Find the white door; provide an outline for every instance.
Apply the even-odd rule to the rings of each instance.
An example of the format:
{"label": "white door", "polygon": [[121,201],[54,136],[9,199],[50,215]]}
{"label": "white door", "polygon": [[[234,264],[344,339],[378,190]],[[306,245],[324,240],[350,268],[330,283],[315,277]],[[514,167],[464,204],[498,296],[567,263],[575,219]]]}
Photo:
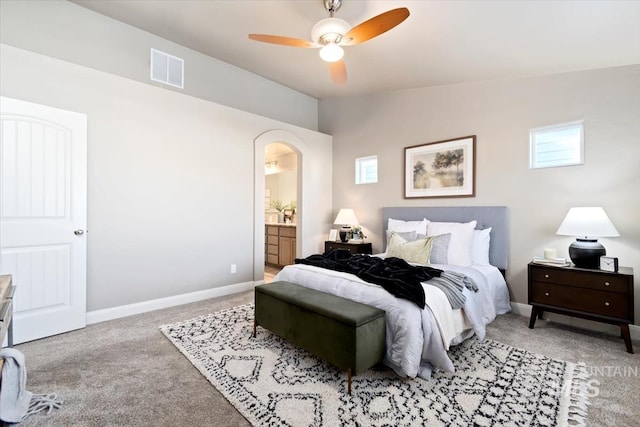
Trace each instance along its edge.
{"label": "white door", "polygon": [[86,322],[86,209],[87,119],[86,115],[4,97],[0,97],[0,274],[12,274],[16,292],[14,298],[14,343],[20,343],[84,327]]}

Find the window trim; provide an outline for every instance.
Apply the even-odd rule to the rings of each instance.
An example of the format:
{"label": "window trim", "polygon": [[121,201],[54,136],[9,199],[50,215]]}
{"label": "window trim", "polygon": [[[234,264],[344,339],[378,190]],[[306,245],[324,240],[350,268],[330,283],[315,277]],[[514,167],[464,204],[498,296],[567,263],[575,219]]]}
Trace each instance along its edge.
{"label": "window trim", "polygon": [[[355,184],[357,185],[374,184],[378,182],[378,155],[371,155],[367,156],[360,157],[355,159]],[[375,180],[373,181],[361,180],[362,170],[362,163],[367,162],[365,161],[375,160],[375,165],[376,171]]]}
{"label": "window trim", "polygon": [[[575,121],[558,124],[535,128],[531,129],[529,133],[530,145],[529,149],[530,153],[529,166],[530,169],[540,169],[560,167],[583,165],[584,163],[584,119]],[[537,165],[537,153],[535,140],[535,136],[546,131],[556,131],[568,129],[572,129],[577,127],[579,130],[579,157],[577,161],[575,161],[550,165]]]}

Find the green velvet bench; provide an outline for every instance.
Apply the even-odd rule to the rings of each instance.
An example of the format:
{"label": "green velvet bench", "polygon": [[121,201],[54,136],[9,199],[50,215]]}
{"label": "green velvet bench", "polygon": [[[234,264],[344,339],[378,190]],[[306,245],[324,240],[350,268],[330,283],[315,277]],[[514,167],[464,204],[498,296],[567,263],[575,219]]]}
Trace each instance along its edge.
{"label": "green velvet bench", "polygon": [[377,308],[291,283],[282,281],[255,286],[255,311],[253,336],[256,337],[256,327],[259,325],[290,342],[340,369],[347,371],[348,393],[351,394],[351,377],[362,373],[377,363],[381,362],[385,353],[385,338],[386,332],[385,311]]}

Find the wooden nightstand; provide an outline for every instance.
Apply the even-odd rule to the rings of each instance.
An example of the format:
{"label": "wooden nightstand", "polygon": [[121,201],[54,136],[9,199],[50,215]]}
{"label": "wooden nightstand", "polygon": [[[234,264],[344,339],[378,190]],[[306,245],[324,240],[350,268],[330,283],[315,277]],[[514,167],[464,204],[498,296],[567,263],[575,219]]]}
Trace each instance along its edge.
{"label": "wooden nightstand", "polygon": [[532,306],[529,328],[533,329],[536,318],[542,318],[543,312],[547,311],[606,323],[619,325],[628,353],[634,353],[630,336],[629,325],[634,323],[634,292],[633,288],[634,278],[632,268],[620,267],[618,272],[608,272],[600,270],[571,267],[559,267],[528,263],[528,301]]}
{"label": "wooden nightstand", "polygon": [[351,254],[372,254],[372,243],[356,243],[346,242],[346,243],[335,241],[325,241],[325,254],[331,250],[336,249],[344,249],[349,250]]}

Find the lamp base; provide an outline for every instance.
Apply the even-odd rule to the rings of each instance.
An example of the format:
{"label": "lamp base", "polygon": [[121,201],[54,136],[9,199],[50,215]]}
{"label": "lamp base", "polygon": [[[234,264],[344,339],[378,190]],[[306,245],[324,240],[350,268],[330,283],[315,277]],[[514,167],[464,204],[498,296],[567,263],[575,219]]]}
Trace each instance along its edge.
{"label": "lamp base", "polygon": [[598,242],[597,239],[587,239],[577,238],[569,247],[569,256],[576,267],[591,269],[599,269],[599,261],[601,256],[606,255],[606,250],[603,245]]}
{"label": "lamp base", "polygon": [[350,227],[346,226],[347,227],[342,227],[340,231],[339,230],[339,234],[341,242],[345,243],[348,242],[348,238],[347,236],[350,229]]}

